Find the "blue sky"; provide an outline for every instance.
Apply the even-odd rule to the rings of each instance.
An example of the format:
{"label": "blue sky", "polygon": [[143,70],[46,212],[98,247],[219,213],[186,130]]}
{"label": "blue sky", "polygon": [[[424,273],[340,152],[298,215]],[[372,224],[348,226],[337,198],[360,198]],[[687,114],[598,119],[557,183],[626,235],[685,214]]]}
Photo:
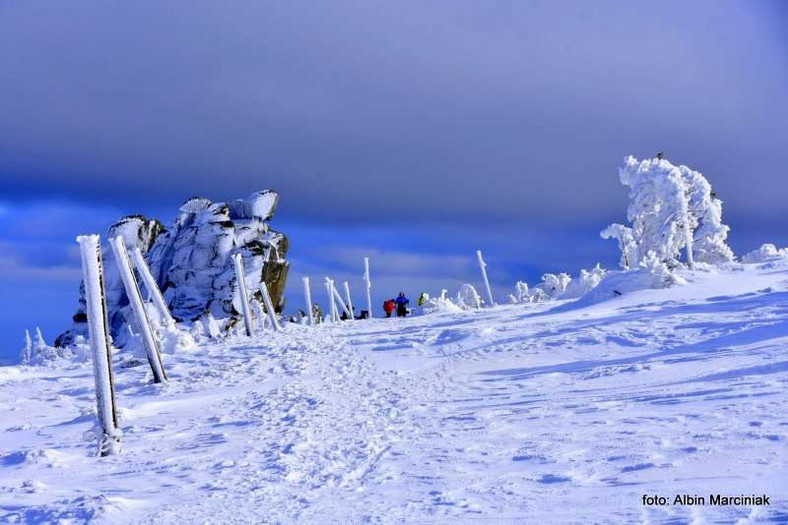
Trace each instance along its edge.
{"label": "blue sky", "polygon": [[75,304],[79,270],[73,239],[79,232],[103,232],[120,215],[142,212],[170,222],[180,201],[195,194],[222,201],[265,188],[279,189],[283,200],[273,225],[291,236],[293,274],[360,276],[360,256],[372,254],[381,295],[404,288],[414,293],[477,279],[472,250],[482,247],[491,263],[491,277],[502,290],[518,278],[536,280],[543,271],[576,271],[600,261],[612,267],[617,259],[614,243],[600,240],[597,232],[611,221],[624,221],[627,196],[615,173],[624,155],[649,156],[658,150],[705,173],[723,200],[733,248],[743,252],[768,241],[787,245],[784,118],[788,111],[788,6],[783,1],[712,1],[690,2],[348,2],[134,2],[0,2],[0,293],[5,312],[0,320],[0,356],[18,351],[22,327],[40,324],[50,339],[66,326]]}

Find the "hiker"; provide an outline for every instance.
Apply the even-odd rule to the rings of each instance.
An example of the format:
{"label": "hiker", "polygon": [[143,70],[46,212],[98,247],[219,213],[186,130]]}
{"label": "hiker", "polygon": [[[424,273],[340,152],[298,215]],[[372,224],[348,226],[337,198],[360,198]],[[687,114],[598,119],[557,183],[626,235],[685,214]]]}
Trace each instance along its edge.
{"label": "hiker", "polygon": [[313,307],[313,316],[316,324],[318,324],[322,323],[323,317],[323,311],[319,304],[315,303]]}
{"label": "hiker", "polygon": [[383,308],[386,315],[386,317],[391,317],[392,314],[395,308],[395,300],[393,299],[389,299],[383,302]]}
{"label": "hiker", "polygon": [[407,307],[410,301],[406,297],[404,292],[400,292],[398,296],[395,301],[397,308],[397,317],[406,317],[408,311]]}
{"label": "hiker", "polygon": [[422,292],[419,297],[417,301],[417,305],[422,308],[429,298],[429,296],[426,292]]}

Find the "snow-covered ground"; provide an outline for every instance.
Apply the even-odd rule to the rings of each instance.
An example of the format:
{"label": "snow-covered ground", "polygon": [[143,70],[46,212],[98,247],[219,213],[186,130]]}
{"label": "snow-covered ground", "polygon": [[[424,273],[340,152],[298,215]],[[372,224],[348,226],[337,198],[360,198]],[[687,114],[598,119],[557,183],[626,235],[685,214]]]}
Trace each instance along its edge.
{"label": "snow-covered ground", "polygon": [[[96,421],[90,363],[53,367],[0,367],[0,522],[84,521],[92,518],[111,522],[204,523],[299,522],[303,523],[412,522],[576,523],[788,521],[788,353],[788,263],[746,264],[743,271],[692,274],[688,286],[636,292],[584,307],[570,302],[504,306],[483,310],[307,327],[288,324],[284,333],[264,333],[252,339],[240,337],[164,358],[170,382],[152,386],[148,366],[116,367],[117,395],[122,412],[123,453],[96,459],[96,442],[87,435]],[[771,505],[720,507],[707,505],[710,494],[769,494]],[[680,494],[705,496],[707,506],[643,506],[643,494],[673,497]]]}

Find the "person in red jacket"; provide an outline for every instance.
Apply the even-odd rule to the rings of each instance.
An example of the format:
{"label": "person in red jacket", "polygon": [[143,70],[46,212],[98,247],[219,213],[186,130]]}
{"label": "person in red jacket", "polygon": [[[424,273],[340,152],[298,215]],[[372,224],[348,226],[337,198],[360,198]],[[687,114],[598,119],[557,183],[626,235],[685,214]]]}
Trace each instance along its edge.
{"label": "person in red jacket", "polygon": [[389,299],[383,302],[383,308],[386,315],[386,317],[391,317],[392,314],[395,308],[395,303],[394,299]]}

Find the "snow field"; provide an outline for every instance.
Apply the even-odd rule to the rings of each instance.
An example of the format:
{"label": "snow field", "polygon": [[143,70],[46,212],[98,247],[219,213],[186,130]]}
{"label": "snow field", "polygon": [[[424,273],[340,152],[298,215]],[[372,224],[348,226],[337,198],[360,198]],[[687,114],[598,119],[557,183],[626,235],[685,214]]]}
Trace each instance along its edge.
{"label": "snow field", "polygon": [[[332,523],[471,522],[475,523],[776,522],[788,520],[788,476],[786,390],[788,382],[788,265],[781,261],[743,266],[741,271],[683,274],[689,285],[660,290],[643,290],[587,305],[564,301],[310,327],[286,324],[283,331],[235,338],[165,357],[170,382],[153,386],[145,361],[118,353],[115,366],[124,448],[118,456],[95,458],[95,440],[85,438],[95,424],[95,401],[89,362],[46,367],[8,367],[0,369],[0,522],[81,522]],[[769,507],[643,506],[641,496],[686,494],[770,494]]]}

